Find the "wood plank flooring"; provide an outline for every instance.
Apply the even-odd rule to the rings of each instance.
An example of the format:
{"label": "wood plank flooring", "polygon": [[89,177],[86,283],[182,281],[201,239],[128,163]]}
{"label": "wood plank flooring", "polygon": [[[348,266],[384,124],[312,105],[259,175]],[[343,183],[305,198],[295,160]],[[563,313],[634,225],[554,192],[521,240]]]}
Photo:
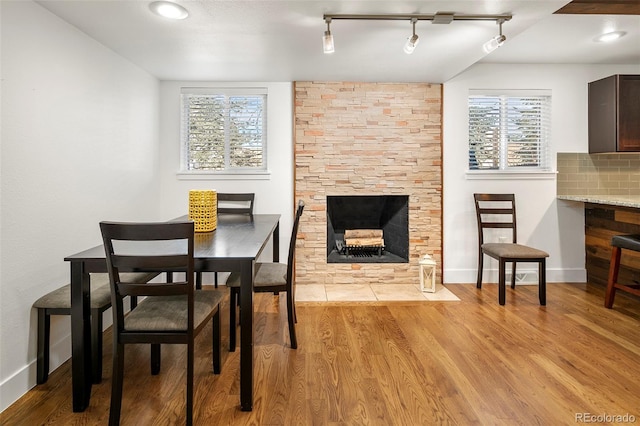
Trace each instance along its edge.
{"label": "wood plank flooring", "polygon": [[[470,284],[446,286],[460,298],[460,302],[420,302],[298,303],[298,351],[288,348],[284,299],[261,293],[256,296],[254,411],[239,411],[239,351],[228,353],[228,336],[223,332],[223,374],[211,374],[210,333],[202,333],[197,339],[194,422],[200,425],[536,425],[580,424],[578,416],[631,416],[640,423],[640,300],[618,292],[613,311],[603,308],[603,288],[587,284],[548,284],[547,307],[538,305],[537,286],[520,286],[514,291],[508,288],[506,306],[497,304],[497,285],[485,284],[480,291]],[[185,351],[181,345],[163,347],[162,371],[157,377],[149,374],[148,348],[141,345],[127,348],[122,419],[122,425],[171,425],[184,423]],[[93,387],[90,407],[83,413],[71,413],[70,361],[52,373],[47,383],[34,388],[0,415],[1,425],[104,425],[108,420],[111,379],[111,332],[106,332],[104,347],[104,382]],[[223,318],[228,321],[227,306],[223,306]]]}

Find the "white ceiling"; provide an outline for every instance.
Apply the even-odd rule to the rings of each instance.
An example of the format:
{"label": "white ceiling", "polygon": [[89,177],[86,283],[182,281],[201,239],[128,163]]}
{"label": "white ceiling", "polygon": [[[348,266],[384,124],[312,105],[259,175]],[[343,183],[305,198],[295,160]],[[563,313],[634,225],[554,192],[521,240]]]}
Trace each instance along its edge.
{"label": "white ceiling", "polygon": [[[116,52],[162,80],[248,81],[423,81],[435,83],[445,82],[476,62],[638,64],[640,73],[640,15],[553,15],[567,0],[376,1],[250,0],[175,0],[189,10],[189,18],[179,21],[170,21],[152,14],[145,0],[43,0],[38,3]],[[326,27],[322,14],[436,13],[453,12],[461,14],[513,14],[513,19],[502,25],[507,41],[504,46],[488,55],[483,52],[481,44],[499,32],[495,22],[455,21],[448,25],[438,25],[420,20],[415,27],[421,41],[413,55],[406,55],[401,48],[411,33],[410,21],[364,21],[334,20],[331,25],[336,51],[330,55],[323,54],[321,40]],[[627,36],[611,44],[594,43],[593,38],[607,28],[627,31]]]}

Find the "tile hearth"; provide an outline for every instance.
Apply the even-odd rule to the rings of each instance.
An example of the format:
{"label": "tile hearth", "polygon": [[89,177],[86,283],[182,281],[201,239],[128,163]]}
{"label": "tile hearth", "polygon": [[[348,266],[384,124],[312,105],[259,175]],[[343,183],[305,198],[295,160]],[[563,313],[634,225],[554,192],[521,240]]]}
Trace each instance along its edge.
{"label": "tile hearth", "polygon": [[372,284],[368,285],[354,284],[307,284],[296,286],[296,291],[295,296],[296,302],[319,302],[326,301],[330,302],[377,301],[459,301],[460,299],[449,290],[442,285],[437,284],[435,293],[422,292],[418,284]]}

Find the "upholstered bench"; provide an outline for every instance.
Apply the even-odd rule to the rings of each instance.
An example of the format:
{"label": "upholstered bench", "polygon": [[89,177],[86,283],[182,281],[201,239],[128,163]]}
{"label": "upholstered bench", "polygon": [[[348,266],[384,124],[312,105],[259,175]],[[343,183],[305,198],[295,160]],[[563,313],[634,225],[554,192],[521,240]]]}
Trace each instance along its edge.
{"label": "upholstered bench", "polygon": [[611,241],[612,251],[609,272],[608,283],[605,295],[605,302],[604,304],[606,308],[612,308],[614,301],[616,290],[622,290],[640,296],[640,284],[634,285],[625,285],[618,282],[618,276],[620,265],[621,254],[623,249],[640,252],[640,233],[633,235],[618,235],[613,237]]}
{"label": "upholstered bench", "polygon": [[[47,382],[49,371],[50,337],[50,315],[71,315],[71,300],[70,283],[42,296],[32,304],[38,310],[37,353],[37,385]],[[92,364],[92,377],[94,383],[100,383],[102,376],[102,330],[103,326],[102,313],[111,306],[110,288],[108,274],[104,273],[91,274],[91,342]],[[127,273],[121,275],[127,277],[125,281],[138,282],[146,282],[154,278],[159,273]],[[132,307],[136,305],[132,299]]]}

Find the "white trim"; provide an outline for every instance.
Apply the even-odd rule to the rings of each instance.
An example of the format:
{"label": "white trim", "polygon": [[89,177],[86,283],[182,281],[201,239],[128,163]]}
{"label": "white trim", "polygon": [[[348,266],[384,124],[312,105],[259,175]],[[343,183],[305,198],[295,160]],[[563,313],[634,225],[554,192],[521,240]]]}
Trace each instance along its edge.
{"label": "white trim", "polygon": [[[586,269],[582,268],[571,268],[567,269],[559,268],[551,268],[547,267],[546,274],[546,278],[547,284],[554,283],[587,283]],[[443,272],[443,284],[465,284],[476,283],[477,277],[477,269],[445,269]],[[483,276],[483,287],[485,284],[492,285],[496,285],[498,278],[498,272],[496,268],[487,267],[486,261]],[[531,274],[531,277],[537,276],[537,270],[518,265],[517,274]],[[533,282],[528,279],[525,285],[533,284],[537,284],[537,281]],[[508,267],[507,277],[510,280],[510,267]],[[511,285],[508,280],[507,285]]]}
{"label": "white trim", "polygon": [[219,94],[237,96],[268,95],[268,88],[263,86],[252,87],[232,87],[206,86],[208,87],[200,86],[183,86],[179,89],[181,94],[213,95]]}
{"label": "white trim", "polygon": [[218,172],[194,171],[186,172],[188,171],[178,171],[176,174],[178,180],[271,180],[271,172],[267,170],[263,171],[257,171],[233,173],[225,172],[224,173]]}
{"label": "white trim", "polygon": [[542,180],[555,179],[558,171],[522,171],[500,170],[475,170],[473,171],[466,171],[465,176],[466,180],[496,180],[511,179],[516,180],[520,179],[525,180]]}
{"label": "white trim", "polygon": [[[3,411],[37,385],[37,358],[31,359],[20,369],[0,383],[0,412]],[[52,373],[66,362],[71,359],[71,351],[72,347],[70,325],[70,316],[66,315],[53,315],[57,318],[51,321],[51,327],[64,327],[65,329],[59,340],[55,341],[51,340],[49,347],[49,370],[50,378]],[[112,325],[112,312],[110,307],[102,313],[103,321],[103,333]],[[129,312],[129,303],[125,303],[125,312]]]}
{"label": "white trim", "polygon": [[552,89],[469,89],[469,96],[506,96],[511,97],[534,96],[552,96]]}

